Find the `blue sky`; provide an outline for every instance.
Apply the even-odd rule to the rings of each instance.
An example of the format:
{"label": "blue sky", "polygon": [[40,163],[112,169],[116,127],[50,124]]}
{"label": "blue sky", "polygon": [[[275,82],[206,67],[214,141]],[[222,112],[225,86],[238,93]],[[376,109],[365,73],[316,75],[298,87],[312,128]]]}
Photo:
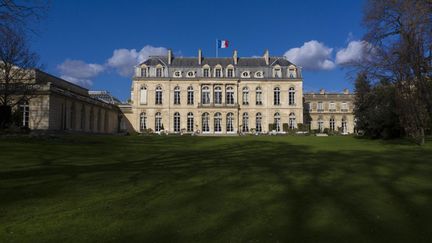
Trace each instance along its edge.
{"label": "blue sky", "polygon": [[219,51],[219,56],[230,56],[235,48],[241,56],[250,56],[261,55],[267,47],[272,55],[285,56],[295,63],[304,67],[304,91],[313,91],[322,88],[333,91],[339,91],[346,87],[352,89],[352,81],[347,74],[349,70],[342,68],[345,61],[357,58],[361,44],[360,40],[364,33],[361,23],[364,0],[343,1],[337,0],[317,1],[167,1],[144,1],[61,0],[53,2],[46,19],[39,24],[37,36],[33,37],[32,47],[40,56],[43,69],[50,73],[86,86],[92,90],[107,90],[122,100],[129,99],[131,82],[129,66],[152,54],[162,53],[171,47],[176,55],[195,56],[198,48],[202,48],[205,56],[215,56],[215,38],[230,40],[230,48]]}

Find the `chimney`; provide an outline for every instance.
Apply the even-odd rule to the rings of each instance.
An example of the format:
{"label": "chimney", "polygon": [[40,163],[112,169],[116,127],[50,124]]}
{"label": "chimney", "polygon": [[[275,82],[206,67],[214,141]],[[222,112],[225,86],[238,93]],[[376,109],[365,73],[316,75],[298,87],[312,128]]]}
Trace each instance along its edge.
{"label": "chimney", "polygon": [[347,95],[348,93],[349,95],[349,90],[348,89],[344,89],[343,92],[343,94]]}
{"label": "chimney", "polygon": [[198,64],[201,65],[202,63],[202,50],[200,49],[198,49]]}
{"label": "chimney", "polygon": [[320,94],[325,94],[325,89],[320,89]]}
{"label": "chimney", "polygon": [[266,65],[269,65],[269,52],[267,48],[264,53],[263,57],[265,61]]}
{"label": "chimney", "polygon": [[234,50],[233,55],[233,60],[235,65],[237,65],[238,61],[238,54],[237,50]]}
{"label": "chimney", "polygon": [[172,51],[170,48],[168,51],[168,64],[171,65],[173,56]]}

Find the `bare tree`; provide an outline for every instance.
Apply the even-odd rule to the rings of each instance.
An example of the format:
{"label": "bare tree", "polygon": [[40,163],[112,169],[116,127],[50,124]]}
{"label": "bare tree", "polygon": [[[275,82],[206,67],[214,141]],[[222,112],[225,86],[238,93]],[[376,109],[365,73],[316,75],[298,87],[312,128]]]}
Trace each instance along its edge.
{"label": "bare tree", "polygon": [[7,28],[0,30],[0,114],[2,117],[0,126],[3,127],[7,126],[10,122],[11,112],[12,108],[22,101],[30,99],[35,93],[36,87],[31,81],[34,78],[33,71],[37,66],[38,56],[29,49],[23,33]]}
{"label": "bare tree", "polygon": [[36,0],[28,1],[6,0],[0,0],[0,29],[11,28],[23,28],[31,29],[31,27],[29,28],[29,21],[38,21],[45,16],[49,5],[49,0]]}
{"label": "bare tree", "polygon": [[370,77],[380,80],[384,79],[392,82],[396,88],[396,108],[402,126],[405,130],[406,134],[415,139],[418,144],[424,144],[425,131],[431,118],[432,108],[432,70],[431,66],[432,62],[432,1],[418,0],[369,0],[366,5],[364,23],[368,31],[364,39],[370,43],[369,51],[373,53],[372,57],[357,65]]}

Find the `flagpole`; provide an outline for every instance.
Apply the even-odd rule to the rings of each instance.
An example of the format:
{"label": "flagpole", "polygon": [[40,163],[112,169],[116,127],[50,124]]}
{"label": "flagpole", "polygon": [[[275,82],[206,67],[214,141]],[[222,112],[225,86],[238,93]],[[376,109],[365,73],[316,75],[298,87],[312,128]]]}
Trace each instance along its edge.
{"label": "flagpole", "polygon": [[218,57],[218,41],[216,38],[216,57]]}

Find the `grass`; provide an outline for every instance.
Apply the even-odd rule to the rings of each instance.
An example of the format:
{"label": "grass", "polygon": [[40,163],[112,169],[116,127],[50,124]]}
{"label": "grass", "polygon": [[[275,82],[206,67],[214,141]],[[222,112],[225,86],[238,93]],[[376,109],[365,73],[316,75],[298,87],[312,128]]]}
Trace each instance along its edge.
{"label": "grass", "polygon": [[56,139],[0,138],[0,242],[242,242],[432,242],[432,141],[421,147],[398,141],[389,143],[348,137],[147,137],[68,136]]}

